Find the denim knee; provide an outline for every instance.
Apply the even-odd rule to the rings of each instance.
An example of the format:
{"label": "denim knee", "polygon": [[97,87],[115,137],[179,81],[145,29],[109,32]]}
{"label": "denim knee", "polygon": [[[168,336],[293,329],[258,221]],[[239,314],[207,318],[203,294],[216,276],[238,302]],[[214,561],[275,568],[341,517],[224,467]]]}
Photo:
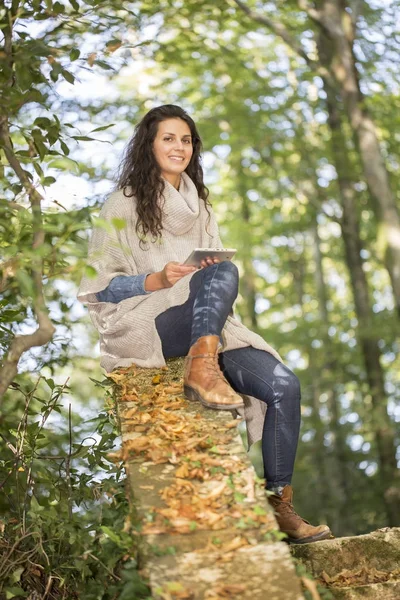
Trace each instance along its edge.
{"label": "denim knee", "polygon": [[289,379],[288,383],[291,396],[295,397],[296,398],[300,398],[300,382],[298,377],[291,371],[289,371],[290,373],[288,380]]}
{"label": "denim knee", "polygon": [[226,260],[221,262],[212,264],[204,268],[207,270],[216,270],[220,271],[231,272],[233,275],[238,277],[238,269],[236,265],[237,264],[235,264],[229,260]]}
{"label": "denim knee", "polygon": [[239,275],[237,265],[230,261],[231,260],[227,260],[225,261],[220,262],[222,263],[217,263],[217,266],[219,266],[219,270],[221,270],[230,274],[237,279],[239,279]]}
{"label": "denim knee", "polygon": [[296,414],[300,417],[301,409],[301,391],[300,382],[298,378],[290,369],[286,368],[285,387],[283,388],[283,392],[286,399],[286,403],[290,399],[290,408],[292,412],[292,415]]}

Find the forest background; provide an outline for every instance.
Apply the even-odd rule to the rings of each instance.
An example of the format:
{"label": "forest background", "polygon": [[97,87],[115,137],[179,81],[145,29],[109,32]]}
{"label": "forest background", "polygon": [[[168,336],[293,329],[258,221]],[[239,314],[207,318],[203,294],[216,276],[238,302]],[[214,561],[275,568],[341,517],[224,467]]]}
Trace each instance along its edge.
{"label": "forest background", "polygon": [[328,523],[336,535],[359,534],[400,523],[399,439],[400,403],[399,378],[400,257],[399,174],[400,124],[400,12],[397,0],[252,1],[228,0],[95,1],[12,0],[0,3],[1,48],[0,151],[2,179],[0,205],[0,298],[1,498],[0,544],[2,551],[0,592],[9,598],[27,595],[27,575],[51,595],[53,588],[86,598],[146,597],[147,591],[136,572],[135,547],[123,487],[123,474],[108,452],[119,447],[108,381],[100,370],[97,336],[75,294],[85,265],[87,242],[100,207],[110,189],[124,147],[141,117],[151,108],[164,103],[179,104],[193,116],[203,141],[205,179],[225,245],[236,248],[241,280],[236,312],[244,323],[272,344],[302,381],[302,428],[295,473],[296,507],[305,518]]}

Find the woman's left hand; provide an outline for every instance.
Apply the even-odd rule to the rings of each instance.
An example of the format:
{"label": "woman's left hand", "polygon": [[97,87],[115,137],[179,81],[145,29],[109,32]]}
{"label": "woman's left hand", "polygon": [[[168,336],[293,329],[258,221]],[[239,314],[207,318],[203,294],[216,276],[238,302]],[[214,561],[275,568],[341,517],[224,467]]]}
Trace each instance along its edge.
{"label": "woman's left hand", "polygon": [[200,263],[202,268],[209,266],[213,264],[216,264],[222,261],[219,259],[215,257],[206,257],[206,259],[202,259]]}

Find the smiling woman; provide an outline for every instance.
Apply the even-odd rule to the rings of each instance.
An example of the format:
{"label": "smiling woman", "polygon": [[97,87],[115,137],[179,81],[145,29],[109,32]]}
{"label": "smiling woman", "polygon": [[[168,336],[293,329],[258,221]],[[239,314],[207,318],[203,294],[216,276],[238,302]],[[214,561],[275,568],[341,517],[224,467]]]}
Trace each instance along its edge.
{"label": "smiling woman", "polygon": [[[262,444],[266,485],[281,528],[293,543],[311,542],[332,536],[328,525],[315,527],[304,521],[293,509],[291,481],[300,427],[300,392],[298,379],[282,362],[277,352],[262,338],[233,317],[232,308],[238,293],[238,269],[231,260],[219,261],[212,250],[223,247],[204,183],[200,159],[201,141],[194,122],[188,114],[178,106],[166,105],[150,110],[137,126],[124,158],[116,192],[108,198],[100,214],[107,226],[94,230],[89,251],[89,264],[96,277],[83,277],[78,297],[88,304],[91,317],[100,334],[101,364],[108,372],[120,366],[163,367],[167,358],[185,356],[184,393],[187,398],[211,409],[244,411],[250,444],[262,438]],[[209,256],[202,260],[200,269],[183,263],[195,247],[209,249]]]}

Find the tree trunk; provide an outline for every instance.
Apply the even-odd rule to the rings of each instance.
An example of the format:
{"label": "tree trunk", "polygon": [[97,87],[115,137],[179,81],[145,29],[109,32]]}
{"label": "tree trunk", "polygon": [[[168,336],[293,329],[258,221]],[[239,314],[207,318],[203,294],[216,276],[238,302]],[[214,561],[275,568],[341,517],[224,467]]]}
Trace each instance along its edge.
{"label": "tree trunk", "polygon": [[241,205],[241,215],[243,223],[243,228],[241,232],[241,242],[242,240],[241,252],[243,268],[243,274],[240,280],[240,291],[244,301],[244,308],[245,308],[243,321],[245,325],[253,330],[257,331],[258,327],[258,323],[257,314],[255,309],[256,305],[256,290],[255,279],[256,275],[253,264],[253,243],[250,220],[251,216],[250,206],[250,202],[247,196],[247,187],[242,184],[240,178],[240,174],[238,172],[239,190]]}
{"label": "tree trunk", "polygon": [[[398,485],[398,474],[393,426],[387,411],[387,402],[377,337],[373,330],[373,320],[369,297],[368,285],[363,267],[361,255],[362,246],[359,231],[359,226],[352,173],[352,161],[348,150],[348,141],[344,135],[341,115],[336,96],[330,86],[326,85],[328,116],[329,125],[332,133],[332,147],[343,213],[341,225],[346,258],[358,322],[357,334],[363,357],[372,401],[372,419],[379,458],[380,470],[384,500],[388,517],[388,522],[390,526],[398,525],[400,510],[400,491]],[[329,41],[322,35],[319,41],[319,48],[323,45],[326,50]],[[320,52],[320,56],[326,56],[326,52]]]}
{"label": "tree trunk", "polygon": [[386,244],[384,256],[385,263],[390,276],[397,309],[400,314],[400,216],[393,193],[390,188],[389,178],[380,147],[376,127],[365,104],[360,88],[353,48],[355,32],[351,16],[346,9],[350,5],[343,0],[318,0],[317,4],[320,12],[321,37],[331,50],[329,60],[324,45],[319,42],[319,51],[320,61],[332,74],[337,84],[358,147],[365,178],[370,194],[373,209],[382,232],[382,236]]}
{"label": "tree trunk", "polygon": [[347,465],[347,445],[340,420],[341,412],[335,386],[332,380],[332,373],[340,372],[336,358],[332,349],[328,331],[329,327],[329,313],[327,307],[327,298],[326,289],[317,223],[316,221],[312,231],[315,269],[314,277],[317,291],[319,317],[321,322],[321,336],[323,340],[323,351],[325,359],[323,367],[324,376],[322,383],[322,389],[328,396],[328,404],[330,415],[330,430],[333,435],[333,443],[336,487],[335,492],[338,497],[337,508],[338,517],[334,529],[338,536],[349,534],[351,530],[351,519],[346,509],[350,504],[350,488],[349,484],[350,476]]}

